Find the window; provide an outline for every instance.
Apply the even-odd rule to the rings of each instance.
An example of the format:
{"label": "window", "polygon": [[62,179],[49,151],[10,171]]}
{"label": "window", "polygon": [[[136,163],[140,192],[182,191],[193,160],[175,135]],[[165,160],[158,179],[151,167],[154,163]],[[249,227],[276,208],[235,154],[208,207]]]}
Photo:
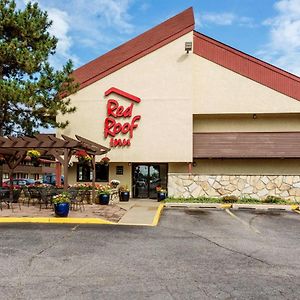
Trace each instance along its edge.
{"label": "window", "polygon": [[[77,181],[80,182],[88,182],[92,181],[93,173],[92,169],[90,166],[86,165],[81,165],[77,164]],[[96,164],[96,176],[95,181],[98,182],[108,182],[109,180],[109,166],[107,165],[100,164]]]}
{"label": "window", "polygon": [[123,166],[116,166],[116,175],[123,175],[123,170],[124,170]]}

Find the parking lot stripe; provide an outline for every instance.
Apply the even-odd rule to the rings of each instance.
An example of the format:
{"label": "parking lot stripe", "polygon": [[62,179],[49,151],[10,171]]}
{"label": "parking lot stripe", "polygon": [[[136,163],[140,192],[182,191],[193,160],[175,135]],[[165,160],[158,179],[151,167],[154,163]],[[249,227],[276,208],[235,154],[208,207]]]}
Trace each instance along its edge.
{"label": "parking lot stripe", "polygon": [[245,221],[240,218],[234,214],[228,209],[225,209],[226,212],[232,217],[240,222],[244,225],[249,228],[253,231],[258,234],[261,234],[261,232]]}

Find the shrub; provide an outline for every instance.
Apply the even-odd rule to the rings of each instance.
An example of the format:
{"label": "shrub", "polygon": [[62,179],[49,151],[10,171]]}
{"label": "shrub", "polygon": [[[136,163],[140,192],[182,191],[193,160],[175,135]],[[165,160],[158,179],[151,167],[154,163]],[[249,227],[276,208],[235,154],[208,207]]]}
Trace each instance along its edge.
{"label": "shrub", "polygon": [[269,195],[262,201],[265,203],[274,203],[274,204],[278,203],[285,202],[285,200],[279,197],[271,195]]}
{"label": "shrub", "polygon": [[228,196],[224,196],[221,198],[222,202],[227,203],[234,203],[238,201],[238,197],[234,195],[226,195]]}

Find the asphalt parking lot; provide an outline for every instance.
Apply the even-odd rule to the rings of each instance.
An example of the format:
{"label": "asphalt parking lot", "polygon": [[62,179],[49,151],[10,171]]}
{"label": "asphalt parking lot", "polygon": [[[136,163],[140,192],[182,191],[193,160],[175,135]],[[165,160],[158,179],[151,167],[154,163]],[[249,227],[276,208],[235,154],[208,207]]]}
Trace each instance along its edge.
{"label": "asphalt parking lot", "polygon": [[80,225],[0,224],[0,299],[181,299],[300,299],[300,214],[285,212],[250,212],[206,210],[165,210],[158,227],[143,227],[100,225],[94,226]]}

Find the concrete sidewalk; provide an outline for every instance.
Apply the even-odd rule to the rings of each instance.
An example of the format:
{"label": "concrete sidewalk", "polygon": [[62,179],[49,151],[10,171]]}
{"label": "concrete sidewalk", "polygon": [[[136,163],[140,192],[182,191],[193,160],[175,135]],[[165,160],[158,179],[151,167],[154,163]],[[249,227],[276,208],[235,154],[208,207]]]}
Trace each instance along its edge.
{"label": "concrete sidewalk", "polygon": [[164,205],[154,200],[144,199],[139,200],[131,200],[128,202],[120,202],[116,205],[126,210],[125,215],[119,220],[118,224],[123,225],[129,225],[152,226],[156,226],[158,222],[160,215]]}

